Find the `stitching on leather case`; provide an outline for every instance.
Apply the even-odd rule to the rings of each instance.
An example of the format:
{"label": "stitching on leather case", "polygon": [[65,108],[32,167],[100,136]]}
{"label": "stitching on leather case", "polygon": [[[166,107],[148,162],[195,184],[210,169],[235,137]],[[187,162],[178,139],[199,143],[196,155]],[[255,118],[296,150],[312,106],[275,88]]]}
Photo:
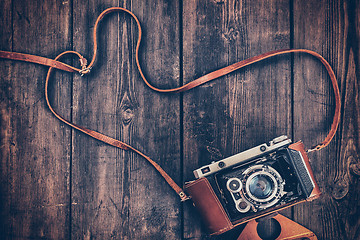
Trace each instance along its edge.
{"label": "stitching on leather case", "polygon": [[211,235],[218,235],[227,231],[228,230],[232,229],[233,228],[233,224],[232,226],[228,226],[217,231],[218,232],[211,233]]}

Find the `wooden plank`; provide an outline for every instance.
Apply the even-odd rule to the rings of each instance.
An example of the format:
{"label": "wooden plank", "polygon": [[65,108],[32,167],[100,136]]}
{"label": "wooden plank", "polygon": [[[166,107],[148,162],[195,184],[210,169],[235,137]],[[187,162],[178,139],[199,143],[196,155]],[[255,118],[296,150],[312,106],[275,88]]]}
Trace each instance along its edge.
{"label": "wooden plank", "polygon": [[[128,143],[142,151],[159,163],[177,182],[181,181],[180,161],[180,147],[179,96],[161,95],[152,91],[143,84],[135,66],[134,52],[137,35],[137,30],[133,21],[122,13],[112,15],[104,19],[101,25],[98,60],[90,75],[82,79],[76,78],[74,82],[74,122],[109,135]],[[180,239],[181,231],[180,202],[171,189],[153,168],[142,158],[135,154],[116,149],[74,131],[73,140],[73,165],[72,200],[75,204],[72,213],[72,238],[80,239]],[[133,11],[139,18],[144,28],[144,34],[141,59],[146,72],[153,84],[162,87],[176,87],[179,83],[179,45],[178,4],[160,0],[149,3],[141,1],[124,2],[119,5]],[[95,0],[85,4],[74,2],[74,9],[81,9],[74,13],[74,47],[90,58],[92,47],[90,43],[92,27],[97,16],[108,7],[117,5],[116,1],[106,1],[99,5]]]}
{"label": "wooden plank", "polygon": [[340,156],[339,160],[341,165],[337,170],[339,176],[335,181],[336,185],[333,189],[332,195],[334,199],[334,204],[336,207],[336,216],[337,222],[334,228],[342,238],[353,239],[359,239],[360,218],[358,213],[360,208],[359,202],[360,198],[359,192],[360,186],[358,179],[360,175],[359,152],[360,147],[359,140],[359,128],[358,128],[360,119],[359,82],[359,69],[355,64],[355,56],[354,51],[357,47],[353,45],[350,50],[349,54],[347,75],[344,90],[344,100],[343,123],[341,129],[342,136],[341,139]]}
{"label": "wooden plank", "polygon": [[[310,56],[294,54],[294,74],[290,74],[290,56],[276,58],[244,69],[180,96],[175,94],[163,95],[152,92],[142,83],[135,67],[133,54],[137,30],[128,16],[114,14],[104,20],[100,34],[99,57],[91,75],[82,78],[68,74],[56,73],[51,84],[51,99],[56,109],[69,119],[127,142],[149,155],[162,166],[180,184],[183,179],[192,180],[192,170],[202,165],[239,152],[282,134],[294,135],[294,140],[303,140],[308,147],[323,139],[329,129],[334,109],[334,100],[326,73],[320,64]],[[43,86],[47,68],[31,64],[0,60],[0,239],[111,239],[209,239],[190,203],[186,203],[183,212],[176,196],[158,174],[139,156],[112,148],[70,129],[57,121],[46,108],[43,97]],[[343,101],[341,125],[334,141],[323,151],[309,154],[316,177],[324,194],[321,199],[295,207],[292,214],[295,220],[314,231],[320,239],[359,239],[359,128],[360,122],[359,77],[360,1],[290,1],[293,11],[293,25],[289,26],[290,16],[289,1],[275,0],[265,3],[261,1],[198,1],[175,3],[160,0],[149,2],[135,0],[119,3],[135,12],[145,29],[141,57],[147,75],[155,85],[165,88],[179,86],[182,74],[186,82],[213,70],[266,51],[290,47],[290,28],[294,30],[293,46],[318,51],[328,59],[338,77]],[[74,48],[90,59],[92,50],[91,32],[96,16],[107,7],[118,5],[118,1],[41,1],[23,2],[7,0],[0,2],[0,49],[17,51],[54,57],[63,50]],[[294,117],[291,110],[291,76],[294,76]],[[241,228],[236,231],[213,239],[236,239]],[[284,213],[292,217],[290,209]]]}
{"label": "wooden plank", "polygon": [[[340,86],[343,103],[342,114],[342,124],[335,138],[329,146],[319,152],[308,154],[312,160],[312,167],[323,194],[319,200],[296,207],[294,211],[295,220],[313,230],[319,239],[358,239],[359,219],[358,215],[359,207],[357,201],[359,197],[358,191],[359,185],[355,175],[350,171],[350,165],[356,166],[359,147],[358,139],[359,133],[357,128],[359,119],[358,107],[359,103],[357,87],[358,70],[355,66],[354,56],[358,56],[358,42],[350,37],[355,35],[354,20],[355,15],[349,16],[354,6],[346,1],[294,1],[294,46],[315,50],[326,58],[334,69]],[[295,133],[296,138],[303,140],[308,147],[323,140],[329,131],[335,107],[334,98],[329,80],[323,67],[311,57],[301,55],[295,57],[294,67],[295,85],[294,109]],[[351,26],[348,20],[352,21]]]}
{"label": "wooden plank", "polygon": [[[11,128],[10,112],[9,109],[11,95],[9,89],[11,85],[11,71],[12,69],[10,61],[6,61],[0,60],[0,112],[1,110],[0,119],[0,157],[1,155],[0,179],[0,236],[8,236],[12,234],[9,230],[9,213],[8,209],[10,204],[9,199],[9,192],[11,191],[10,184],[11,171],[7,170],[8,161],[10,158],[10,148],[11,144],[10,137],[8,133]],[[0,1],[0,15],[2,19],[0,23],[0,49],[10,51],[12,50],[12,29],[11,24],[12,14],[11,1]]]}
{"label": "wooden plank", "polygon": [[359,202],[360,198],[359,192],[360,186],[358,179],[360,175],[359,153],[360,147],[359,138],[360,134],[359,130],[360,112],[359,83],[360,75],[359,60],[360,18],[360,1],[349,1],[344,3],[345,17],[348,21],[348,38],[346,55],[345,70],[342,74],[346,74],[346,78],[341,79],[341,90],[343,98],[342,125],[340,128],[341,134],[339,159],[339,163],[336,172],[335,186],[333,189],[332,195],[335,200],[338,221],[334,227],[338,231],[341,238],[354,239],[359,239],[360,220],[359,215],[360,206]]}
{"label": "wooden plank", "polygon": [[[2,239],[66,239],[69,235],[69,192],[70,131],[62,126],[52,115],[45,105],[44,96],[44,84],[47,68],[32,64],[2,60],[0,66],[1,106],[1,165],[0,169],[1,187],[1,208],[0,212],[1,226],[0,234]],[[61,1],[28,1],[23,2],[10,0],[0,2],[1,22],[1,50],[10,50],[53,57],[62,50],[70,47],[69,21],[71,16],[69,3]],[[71,102],[69,97],[61,99],[61,96],[69,96],[71,75],[55,74],[60,80],[52,85],[51,89],[52,101],[55,107],[69,117],[68,111]]]}
{"label": "wooden plank", "polygon": [[[216,160],[235,154],[284,134],[291,136],[291,91],[290,56],[276,58],[251,66],[193,90],[184,94],[184,171],[185,179],[193,179],[192,170]],[[290,19],[289,2],[280,0],[267,2],[261,1],[194,1],[183,5],[184,45],[184,78],[186,82],[209,72],[247,58],[272,50],[290,47]],[[189,205],[184,214],[184,238],[199,239],[206,237],[205,229],[201,228],[200,219],[193,220],[193,208]],[[223,239],[236,239],[239,232],[219,237]],[[291,217],[290,209],[285,213]]]}

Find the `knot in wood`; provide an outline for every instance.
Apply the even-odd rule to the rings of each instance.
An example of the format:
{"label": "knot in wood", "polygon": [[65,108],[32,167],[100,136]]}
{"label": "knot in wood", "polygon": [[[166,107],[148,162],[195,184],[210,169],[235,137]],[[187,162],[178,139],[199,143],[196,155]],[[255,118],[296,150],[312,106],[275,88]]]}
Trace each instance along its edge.
{"label": "knot in wood", "polygon": [[236,40],[236,39],[239,35],[239,33],[238,29],[234,28],[235,27],[230,27],[227,32],[224,33],[223,36],[228,42],[232,42]]}
{"label": "knot in wood", "polygon": [[134,117],[134,112],[132,108],[133,107],[127,106],[129,107],[125,107],[122,111],[122,120],[124,125],[128,125],[132,120]]}
{"label": "knot in wood", "polygon": [[121,119],[123,124],[126,125],[130,124],[133,119],[135,115],[134,110],[134,106],[129,98],[127,94],[125,94],[122,99],[121,101],[120,108],[121,109],[120,112]]}
{"label": "knot in wood", "polygon": [[210,160],[212,161],[216,161],[221,159],[224,158],[220,150],[214,147],[210,146],[206,146],[206,148],[210,155]]}
{"label": "knot in wood", "polygon": [[350,173],[356,176],[360,176],[360,163],[351,163],[350,166]]}
{"label": "knot in wood", "polygon": [[348,182],[346,177],[343,178],[345,179],[339,179],[334,182],[332,189],[332,197],[337,200],[343,199],[347,194],[349,190],[349,182]]}

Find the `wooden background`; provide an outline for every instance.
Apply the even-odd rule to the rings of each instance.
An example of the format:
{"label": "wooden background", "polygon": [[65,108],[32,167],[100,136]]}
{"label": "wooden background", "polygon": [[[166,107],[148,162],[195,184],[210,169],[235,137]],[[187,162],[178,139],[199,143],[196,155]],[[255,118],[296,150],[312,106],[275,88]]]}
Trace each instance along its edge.
{"label": "wooden background", "polygon": [[[323,194],[320,200],[296,206],[282,213],[309,228],[321,239],[360,239],[360,172],[359,151],[360,99],[359,91],[360,69],[360,1],[320,0],[195,0],[173,1],[159,0],[103,1],[50,0],[46,1],[2,0],[0,4],[0,49],[53,57],[63,51],[73,49],[92,59],[92,30],[96,17],[109,6],[120,6],[132,10],[141,21],[144,31],[141,53],[142,64],[151,83],[161,88],[177,87],[211,71],[270,50],[286,48],[305,48],[319,52],[330,62],[338,79],[342,99],[341,124],[332,143],[322,151],[310,154],[312,167]],[[135,66],[134,51],[137,34],[135,23],[123,14],[112,14],[101,23],[98,61],[90,75],[82,78],[78,75],[57,71],[51,83],[51,99],[56,109],[68,119],[131,144],[155,160],[179,183],[193,179],[192,170],[208,163],[237,153],[286,133],[295,141],[302,139],[307,147],[322,141],[328,132],[334,111],[334,98],[326,71],[313,57],[297,54],[278,57],[254,65],[183,94],[159,94],[147,88],[140,78]],[[135,154],[111,147],[71,129],[55,119],[45,105],[44,94],[44,82],[47,68],[38,65],[0,59],[0,157],[0,239],[236,239],[242,229],[217,237],[209,237],[190,203],[182,204],[156,171],[143,159]],[[77,60],[68,59],[68,63],[78,64]]]}

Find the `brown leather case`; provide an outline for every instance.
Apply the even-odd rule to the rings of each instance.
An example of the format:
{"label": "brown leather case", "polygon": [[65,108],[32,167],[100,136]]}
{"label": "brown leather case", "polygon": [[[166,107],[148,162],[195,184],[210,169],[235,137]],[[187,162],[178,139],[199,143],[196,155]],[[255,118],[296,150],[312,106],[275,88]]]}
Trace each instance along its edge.
{"label": "brown leather case", "polygon": [[307,200],[302,199],[276,207],[268,209],[259,213],[254,213],[254,215],[247,217],[231,222],[225,210],[221,204],[214,191],[212,187],[206,178],[201,178],[194,181],[185,184],[184,189],[187,194],[191,196],[193,204],[199,213],[202,218],[204,224],[208,229],[209,233],[212,235],[219,235],[228,231],[235,227],[261,217],[272,214],[279,211],[287,208]]}
{"label": "brown leather case", "polygon": [[314,189],[308,198],[298,199],[280,206],[270,208],[247,217],[245,217],[235,221],[231,221],[209,182],[206,178],[201,178],[185,184],[184,189],[187,194],[191,196],[194,205],[201,216],[211,235],[218,235],[232,229],[237,226],[258,218],[266,216],[303,202],[313,200],[319,197],[321,193],[314,177],[303,143],[300,141],[289,145],[289,148],[300,152],[311,177],[315,185]]}
{"label": "brown leather case", "polygon": [[191,196],[194,206],[196,207],[202,218],[210,233],[217,235],[226,232],[234,227],[224,209],[210,184],[206,178],[201,178],[189,183],[184,186],[184,190]]}

